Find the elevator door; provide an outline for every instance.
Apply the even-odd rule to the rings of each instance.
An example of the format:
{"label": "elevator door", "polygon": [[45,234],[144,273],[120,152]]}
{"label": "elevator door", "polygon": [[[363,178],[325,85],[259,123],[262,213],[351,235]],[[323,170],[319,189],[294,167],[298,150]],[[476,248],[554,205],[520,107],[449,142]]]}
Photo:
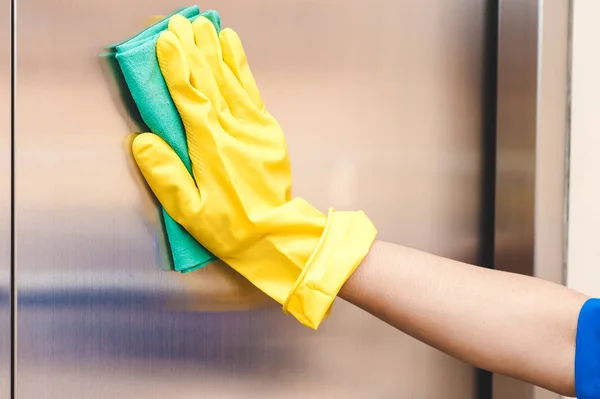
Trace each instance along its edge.
{"label": "elevator door", "polygon": [[[369,398],[462,399],[474,397],[474,369],[413,340],[341,300],[318,333],[302,327],[236,275],[217,265],[184,276],[168,271],[158,211],[132,161],[128,146],[130,134],[138,129],[124,107],[110,74],[98,57],[104,46],[123,40],[145,26],[151,15],[168,13],[181,5],[168,0],[134,1],[18,0],[15,191],[17,312],[16,397],[76,399],[133,398]],[[379,228],[381,238],[469,262],[476,262],[480,244],[479,234],[484,61],[485,0],[399,0],[345,1],[213,0],[199,5],[220,10],[223,24],[238,30],[269,110],[284,128],[292,156],[295,192],[323,210],[330,206],[365,210]]]}

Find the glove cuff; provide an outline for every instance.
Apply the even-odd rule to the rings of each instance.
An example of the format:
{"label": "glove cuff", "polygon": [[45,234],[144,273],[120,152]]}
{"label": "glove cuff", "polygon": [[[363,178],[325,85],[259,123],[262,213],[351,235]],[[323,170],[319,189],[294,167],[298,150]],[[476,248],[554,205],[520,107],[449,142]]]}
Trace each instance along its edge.
{"label": "glove cuff", "polygon": [[320,323],[328,316],[333,303],[343,285],[367,255],[378,232],[363,211],[349,212],[337,212],[330,208],[327,220],[327,224],[318,244],[283,305],[283,311],[292,315],[302,323],[316,330]]}

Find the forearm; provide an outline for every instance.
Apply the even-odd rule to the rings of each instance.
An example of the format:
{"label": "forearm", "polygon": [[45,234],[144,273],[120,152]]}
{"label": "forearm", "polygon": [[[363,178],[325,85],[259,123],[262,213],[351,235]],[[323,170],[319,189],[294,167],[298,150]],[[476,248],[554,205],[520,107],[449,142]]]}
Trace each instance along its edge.
{"label": "forearm", "polygon": [[376,241],[369,255],[341,290],[340,296],[404,332],[452,356],[484,369],[514,377],[565,395],[574,395],[574,372],[575,338],[579,312],[587,297],[559,285],[538,279],[476,267],[393,244]]}

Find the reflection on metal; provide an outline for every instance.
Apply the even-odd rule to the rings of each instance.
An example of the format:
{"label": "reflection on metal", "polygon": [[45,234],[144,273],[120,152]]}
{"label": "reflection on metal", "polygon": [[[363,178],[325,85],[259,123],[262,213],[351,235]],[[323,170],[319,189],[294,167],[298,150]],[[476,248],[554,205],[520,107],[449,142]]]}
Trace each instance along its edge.
{"label": "reflection on metal", "polygon": [[535,165],[537,115],[538,43],[538,0],[501,0],[500,5],[498,70],[497,147],[497,166],[495,236],[495,265],[497,269],[533,275],[534,245]]}
{"label": "reflection on metal", "polygon": [[[340,300],[320,332],[306,330],[234,274],[218,265],[186,277],[164,270],[165,256],[156,206],[134,168],[127,147],[133,125],[121,111],[123,105],[97,56],[105,45],[117,42],[144,26],[148,16],[171,12],[173,1],[132,1],[20,0],[18,18],[18,65],[16,191],[18,312],[17,397],[82,398],[246,397],[273,398],[474,398],[473,369],[411,339]],[[469,262],[476,261],[479,250],[483,68],[486,2],[479,0],[377,1],[339,0],[324,2],[257,0],[243,2],[219,0],[200,4],[221,10],[224,25],[236,28],[242,38],[266,102],[286,131],[294,169],[295,192],[324,210],[330,205],[365,209],[380,229],[380,237]],[[255,22],[267,18],[268,25]]]}
{"label": "reflection on metal", "polygon": [[11,358],[11,315],[10,306],[11,248],[11,74],[11,38],[10,1],[0,1],[0,398],[10,398]]}
{"label": "reflection on metal", "polygon": [[[567,112],[569,1],[514,0],[500,0],[498,72],[497,156],[495,236],[495,269],[531,275],[562,284],[564,233],[565,148],[566,144]],[[557,399],[557,395],[508,378],[495,375],[494,380],[494,399],[514,398]]]}

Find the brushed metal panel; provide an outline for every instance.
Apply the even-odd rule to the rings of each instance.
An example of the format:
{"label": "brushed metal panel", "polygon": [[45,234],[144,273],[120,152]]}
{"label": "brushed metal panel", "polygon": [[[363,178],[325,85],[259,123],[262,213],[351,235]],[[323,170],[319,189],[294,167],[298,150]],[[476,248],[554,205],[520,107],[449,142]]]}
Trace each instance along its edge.
{"label": "brushed metal panel", "polygon": [[[341,301],[321,330],[316,333],[303,328],[233,274],[217,266],[184,277],[164,270],[165,257],[156,207],[132,164],[126,144],[134,124],[126,117],[111,80],[102,70],[97,56],[103,46],[121,40],[145,25],[147,16],[171,11],[174,6],[170,1],[130,1],[20,0],[18,18],[18,69],[16,186],[18,317],[17,398],[193,398],[248,397],[273,398],[473,398],[475,370],[417,342]],[[286,131],[294,167],[295,191],[319,207],[364,208],[380,229],[380,237],[473,263],[477,259],[479,247],[483,73],[485,0],[387,1],[252,1],[208,1],[200,5],[221,10],[224,24],[235,28],[241,35],[265,100]]]}
{"label": "brushed metal panel", "polygon": [[10,398],[11,378],[11,307],[10,303],[11,263],[11,3],[7,0],[3,0],[0,4],[0,398]]}
{"label": "brushed metal panel", "polygon": [[[496,269],[528,275],[534,275],[536,138],[537,128],[538,52],[539,0],[500,0],[498,68],[496,201],[495,224],[495,252],[494,265]],[[503,376],[495,374],[493,378],[493,399],[532,399],[534,394],[532,385]]]}
{"label": "brushed metal panel", "polygon": [[497,139],[496,214],[495,226],[496,234],[496,248],[495,269],[533,275],[534,259],[534,228],[537,113],[539,0],[500,0],[498,72]]}
{"label": "brushed metal panel", "polygon": [[[569,15],[569,1],[517,0],[500,0],[498,72],[497,153],[495,243],[495,268],[538,277],[563,284],[563,262],[566,240],[564,221],[568,112]],[[510,378],[494,375],[494,398],[522,398],[551,399],[560,397],[555,394]]]}

